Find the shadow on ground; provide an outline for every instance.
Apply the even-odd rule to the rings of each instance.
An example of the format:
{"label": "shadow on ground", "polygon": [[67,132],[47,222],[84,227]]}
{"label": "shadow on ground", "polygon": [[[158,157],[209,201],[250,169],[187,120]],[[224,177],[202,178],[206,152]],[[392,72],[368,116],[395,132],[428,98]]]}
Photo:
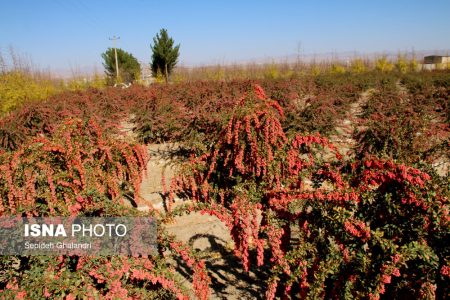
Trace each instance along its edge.
{"label": "shadow on ground", "polygon": [[[204,259],[207,270],[211,280],[210,287],[212,291],[211,299],[263,299],[264,293],[265,279],[268,273],[260,269],[252,268],[247,272],[244,271],[241,261],[233,255],[233,251],[228,247],[226,241],[212,234],[195,234],[189,240],[189,245],[195,249],[194,245],[200,240],[205,240],[209,243],[208,247],[202,250],[197,250],[197,254]],[[189,277],[192,275],[190,270],[180,258],[176,263],[178,272],[185,277]],[[250,257],[255,257],[254,253],[250,253]],[[252,262],[255,267],[257,262]]]}

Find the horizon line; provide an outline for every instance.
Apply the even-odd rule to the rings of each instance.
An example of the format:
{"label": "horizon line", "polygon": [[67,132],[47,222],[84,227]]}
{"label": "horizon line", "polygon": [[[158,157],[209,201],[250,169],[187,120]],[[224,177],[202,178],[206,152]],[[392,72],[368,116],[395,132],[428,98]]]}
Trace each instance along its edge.
{"label": "horizon line", "polygon": [[[301,53],[294,53],[282,56],[272,56],[258,57],[247,59],[239,59],[232,61],[221,60],[216,62],[194,63],[188,63],[180,62],[176,67],[192,69],[199,68],[205,68],[217,66],[238,66],[255,65],[278,64],[310,63],[348,62],[355,59],[373,60],[385,56],[390,60],[404,54],[409,59],[415,57],[422,60],[424,56],[431,55],[450,55],[450,48],[444,49],[434,49],[416,50],[413,46],[411,50],[390,50],[363,52],[356,50]],[[31,55],[22,52],[19,56],[20,59],[27,58],[25,64],[34,72],[47,72],[54,76],[64,79],[95,75],[104,73],[103,66],[96,64],[74,65],[70,61],[68,68],[61,67],[53,68],[50,66],[44,67],[34,64]],[[144,69],[146,65],[150,65],[150,62],[144,62],[138,59],[138,61],[141,65]],[[4,63],[6,69],[8,69],[7,63]]]}

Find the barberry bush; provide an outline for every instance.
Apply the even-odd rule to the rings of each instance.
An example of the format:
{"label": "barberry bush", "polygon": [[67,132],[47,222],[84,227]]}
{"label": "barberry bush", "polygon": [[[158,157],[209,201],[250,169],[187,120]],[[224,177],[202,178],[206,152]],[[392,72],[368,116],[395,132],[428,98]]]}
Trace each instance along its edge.
{"label": "barberry bush", "polygon": [[358,142],[356,150],[358,159],[368,155],[374,155],[386,157],[410,164],[424,162],[430,164],[439,158],[449,160],[449,150],[450,128],[448,124],[449,115],[448,110],[448,88],[436,86],[427,81],[416,85],[410,82],[404,87],[405,91],[400,93],[397,86],[385,87],[380,87],[372,93],[368,101],[363,105],[363,113],[359,122],[359,126],[355,133],[355,138]]}
{"label": "barberry bush", "polygon": [[[386,299],[399,298],[429,299],[449,297],[450,254],[447,244],[449,228],[448,184],[430,172],[429,163],[448,154],[448,75],[441,73],[399,75],[391,73],[377,73],[325,75],[281,80],[262,80],[258,86],[252,80],[223,82],[193,82],[144,88],[136,86],[123,90],[112,88],[65,93],[11,112],[0,121],[0,215],[44,216],[57,215],[139,215],[138,211],[122,206],[123,194],[133,195],[136,202],[142,172],[146,164],[146,154],[142,146],[117,138],[120,121],[133,116],[140,142],[181,142],[193,156],[172,183],[167,200],[168,215],[196,211],[216,216],[226,225],[234,242],[234,252],[246,271],[260,268],[267,277],[263,288],[266,298]],[[147,257],[1,257],[0,298],[121,298],[206,299],[209,295],[209,280],[204,263],[186,246],[158,228],[159,252]],[[327,138],[363,91],[374,86],[375,90],[363,109],[363,116],[356,125],[356,161],[342,155]],[[190,284],[177,275],[170,261],[179,261],[191,276]],[[186,200],[185,205],[171,209],[176,195]],[[406,93],[398,90],[398,79],[406,87]]]}
{"label": "barberry bush", "polygon": [[[135,216],[140,215],[137,210],[124,206],[123,193],[134,194],[135,201],[139,202],[138,194],[141,178],[147,162],[145,148],[138,144],[131,144],[106,134],[94,120],[84,121],[77,118],[68,118],[55,127],[51,137],[37,136],[25,142],[14,151],[1,151],[0,156],[0,215],[35,216]],[[207,299],[209,294],[209,279],[203,262],[195,257],[189,247],[177,241],[159,228],[158,233],[158,253],[143,257],[107,256],[5,256],[0,258],[0,299],[52,299],[56,298],[73,299],[186,299],[190,298]],[[177,275],[169,261],[174,258],[183,261],[192,275],[191,289],[183,284],[184,278]]]}
{"label": "barberry bush", "polygon": [[253,90],[247,92],[237,103],[228,124],[224,127],[219,139],[207,153],[193,158],[173,182],[169,202],[173,200],[175,194],[191,201],[172,212],[197,210],[217,217],[226,225],[234,242],[234,253],[242,262],[244,269],[259,268],[270,270],[265,289],[266,299],[285,298],[329,299],[354,298],[387,299],[409,297],[423,299],[448,296],[449,277],[448,272],[450,256],[444,242],[448,237],[449,223],[448,190],[435,185],[427,173],[392,160],[370,157],[354,162],[346,161],[333,144],[318,134],[287,137],[281,125],[284,113],[279,104],[268,98],[261,86],[255,85]]}
{"label": "barberry bush", "polygon": [[0,211],[12,214],[25,214],[35,216],[76,214],[80,211],[94,213],[105,206],[105,198],[110,199],[108,203],[119,202],[123,188],[138,192],[142,171],[145,167],[146,155],[144,148],[138,145],[130,145],[117,140],[106,138],[100,127],[93,121],[84,122],[79,119],[69,118],[56,128],[51,139],[44,136],[36,137],[13,152],[5,152],[0,155],[0,167],[1,171],[0,180]]}

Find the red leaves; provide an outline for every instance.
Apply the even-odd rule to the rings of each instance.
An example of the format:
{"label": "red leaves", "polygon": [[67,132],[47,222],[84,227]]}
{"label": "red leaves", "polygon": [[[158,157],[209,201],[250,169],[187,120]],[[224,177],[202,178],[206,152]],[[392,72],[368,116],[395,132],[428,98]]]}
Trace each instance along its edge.
{"label": "red leaves", "polygon": [[446,277],[450,278],[450,267],[448,265],[444,265],[440,270],[440,274]]}
{"label": "red leaves", "polygon": [[341,192],[337,191],[331,192],[325,192],[318,190],[308,192],[297,192],[297,191],[273,193],[268,197],[269,201],[270,208],[276,210],[282,211],[286,211],[291,203],[299,203],[303,202],[308,201],[312,204],[316,201],[321,203],[328,202],[338,205],[352,204],[354,205],[359,202],[359,195],[354,192]]}
{"label": "red leaves", "polygon": [[349,219],[344,222],[344,227],[347,232],[351,235],[355,237],[361,238],[362,241],[365,242],[370,238],[371,234],[370,228],[366,226],[367,225],[363,222],[358,220],[351,220]]}
{"label": "red leaves", "polygon": [[[57,127],[52,139],[42,137],[32,140],[16,151],[9,153],[3,153],[0,157],[0,199],[8,199],[9,204],[8,213],[16,213],[18,209],[23,212],[34,215],[49,214],[76,214],[93,206],[102,204],[87,201],[83,194],[90,190],[95,190],[103,197],[109,197],[113,199],[119,195],[121,182],[131,184],[137,194],[139,187],[142,171],[145,167],[146,155],[142,147],[135,145],[131,146],[125,143],[106,138],[94,121],[89,122],[89,127],[79,119],[68,119]],[[46,206],[35,206],[39,198]]]}
{"label": "red leaves", "polygon": [[[436,97],[430,92],[424,100],[422,91],[409,91],[405,93],[399,93],[397,88],[393,86],[388,88],[378,89],[373,92],[364,107],[365,120],[361,120],[361,126],[355,137],[358,142],[357,156],[362,159],[368,155],[387,156],[411,164],[421,161],[431,162],[440,157],[447,155],[444,144],[449,140],[450,133],[445,115],[436,111],[444,97]],[[429,88],[434,84],[429,82]],[[420,81],[425,80],[421,77]]]}
{"label": "red leaves", "polygon": [[[231,118],[221,134],[221,138],[214,147],[214,151],[208,155],[203,159],[209,163],[209,172],[205,178],[209,178],[212,173],[224,168],[229,176],[235,175],[250,176],[255,175],[260,178],[267,174],[267,170],[274,158],[273,154],[279,148],[284,146],[287,140],[273,106],[269,100],[257,98],[256,109],[251,102],[247,99],[243,103],[244,107],[235,107],[235,113]],[[256,111],[251,111],[245,105],[249,106]]]}
{"label": "red leaves", "polygon": [[[352,283],[357,279],[370,281],[368,274],[378,274],[378,281],[367,283],[376,286],[372,293],[360,291],[357,284],[350,285],[354,291],[378,300],[380,293],[385,293],[385,285],[392,282],[392,277],[400,276],[399,266],[394,266],[402,260],[397,254],[392,258],[394,265],[381,270],[353,270],[354,274],[346,274],[347,264],[354,264],[356,257],[381,255],[375,259],[389,260],[389,255],[379,254],[380,232],[384,232],[387,225],[401,228],[402,224],[391,224],[392,220],[384,216],[388,210],[397,212],[391,208],[387,208],[383,198],[388,190],[394,202],[421,208],[414,211],[413,218],[421,218],[427,231],[433,226],[428,210],[431,206],[428,191],[431,177],[420,170],[402,165],[390,160],[371,158],[351,164],[342,157],[336,147],[325,138],[317,134],[287,138],[281,127],[280,117],[284,114],[272,100],[267,99],[259,85],[255,90],[256,100],[247,94],[239,102],[218,140],[212,147],[210,152],[192,160],[175,190],[189,195],[202,212],[216,216],[228,227],[235,245],[235,255],[241,259],[244,270],[250,271],[253,253],[255,253],[256,266],[270,266],[271,271],[265,296],[270,299],[284,292],[293,297],[312,295],[322,297],[328,281],[339,287],[333,290],[337,293],[347,277]],[[399,232],[400,237],[391,238],[394,245],[402,237],[411,233]],[[299,294],[292,294],[294,284],[301,286]],[[373,211],[369,209],[374,201],[381,209]],[[445,222],[445,208],[440,212],[441,223]],[[412,213],[404,206],[402,213]],[[396,222],[404,217],[395,214]]]}
{"label": "red leaves", "polygon": [[395,268],[392,273],[393,276],[398,277],[401,275],[399,269],[397,268]]}
{"label": "red leaves", "polygon": [[[328,132],[334,128],[336,117],[343,116],[353,96],[337,97],[335,88],[324,93],[293,81],[278,83],[266,82],[271,88],[266,92],[253,82],[215,85],[200,83],[118,91],[107,91],[66,96],[71,108],[60,99],[13,116],[11,123],[19,127],[0,132],[0,138],[11,153],[0,150],[0,213],[55,214],[76,214],[105,208],[95,199],[116,199],[122,192],[120,182],[136,193],[139,189],[141,172],[146,162],[145,148],[109,139],[103,132],[117,125],[118,117],[129,113],[131,103],[135,103],[137,130],[141,139],[147,141],[192,140],[206,146],[197,150],[210,149],[207,153],[192,160],[185,174],[173,180],[169,192],[169,211],[176,193],[187,195],[192,201],[187,207],[187,211],[197,210],[217,217],[229,229],[235,245],[235,253],[241,260],[245,270],[263,266],[268,275],[266,297],[315,298],[341,296],[327,294],[332,283],[335,292],[347,291],[345,296],[379,298],[379,294],[387,293],[400,275],[405,280],[418,274],[401,266],[406,260],[398,251],[404,241],[422,239],[430,245],[442,244],[442,240],[433,240],[433,235],[446,230],[449,218],[447,201],[438,188],[430,185],[431,177],[422,171],[388,160],[370,158],[355,162],[351,171],[335,146],[319,134],[295,135],[291,138],[293,131],[310,132]],[[167,289],[180,299],[186,298],[187,294],[173,276],[173,271],[162,260],[150,258],[117,261],[80,259],[77,264],[77,274],[83,274],[82,284],[88,297],[122,298],[143,296],[139,294],[140,286]],[[390,104],[380,100],[382,113],[371,114],[373,123],[367,124],[383,146],[390,150],[413,149],[426,135],[416,136],[416,131],[406,132],[415,142],[400,139],[397,130],[402,127],[422,129],[416,112],[406,110],[415,119],[408,122],[409,115],[385,116]],[[165,246],[182,259],[193,271],[193,287],[198,298],[205,299],[209,296],[209,279],[203,262],[196,259],[187,245],[172,241]],[[62,256],[44,280],[65,278],[68,263]],[[436,267],[418,263],[417,270],[447,278],[450,271],[447,265]],[[26,297],[16,281],[9,281],[7,287],[15,290],[19,296]],[[55,282],[47,281],[42,296],[50,297]],[[280,94],[288,99],[282,106],[267,96]],[[435,132],[445,138],[445,127],[437,123]],[[74,115],[87,119],[93,111],[95,115],[89,122],[69,117]],[[284,133],[281,123],[286,112],[287,117],[283,124],[292,132]],[[426,281],[422,289],[429,291],[434,286]],[[361,268],[361,261],[374,261]],[[52,110],[50,105],[63,106],[58,110]],[[36,198],[43,209],[37,211]],[[26,120],[23,126],[13,120]],[[421,257],[414,257],[414,264],[421,261]],[[45,122],[34,124],[35,117]],[[63,295],[73,295],[68,289]],[[386,126],[394,122],[396,127]]]}
{"label": "red leaves", "polygon": [[267,97],[264,91],[261,87],[260,85],[256,84],[254,86],[254,90],[256,95],[258,99],[263,100],[267,99]]}
{"label": "red leaves", "polygon": [[275,296],[278,284],[278,280],[276,279],[272,279],[268,285],[265,295],[267,300],[271,300],[275,298]]}
{"label": "red leaves", "polygon": [[259,264],[264,260],[262,249],[263,245],[263,241],[259,239],[260,226],[258,218],[261,206],[252,203],[243,197],[237,197],[230,206],[230,221],[227,226],[230,230],[231,236],[235,244],[235,255],[242,259],[244,270],[248,271],[250,266],[249,254],[249,250],[251,246],[259,248],[258,257]]}
{"label": "red leaves", "polygon": [[372,158],[364,161],[361,176],[355,177],[354,184],[363,191],[367,191],[375,189],[382,191],[388,188],[396,187],[396,191],[401,195],[400,203],[411,205],[426,211],[430,205],[424,196],[426,192],[425,184],[431,180],[431,177],[426,173],[414,168],[406,166],[402,164],[399,165],[390,160],[381,160]]}
{"label": "red leaves", "polygon": [[282,244],[282,238],[285,233],[283,229],[273,225],[268,225],[265,231],[268,237],[268,243],[270,246],[271,252],[271,256],[270,261],[276,265],[279,265],[285,274],[289,275],[291,273],[290,268],[288,262],[285,257],[285,252],[282,250],[287,246]]}
{"label": "red leaves", "polygon": [[171,249],[181,257],[188,267],[192,268],[194,273],[193,276],[193,287],[196,295],[200,300],[204,300],[208,299],[210,293],[209,288],[210,279],[207,273],[204,262],[196,260],[192,255],[188,246],[183,244],[180,242],[170,242],[169,244]]}

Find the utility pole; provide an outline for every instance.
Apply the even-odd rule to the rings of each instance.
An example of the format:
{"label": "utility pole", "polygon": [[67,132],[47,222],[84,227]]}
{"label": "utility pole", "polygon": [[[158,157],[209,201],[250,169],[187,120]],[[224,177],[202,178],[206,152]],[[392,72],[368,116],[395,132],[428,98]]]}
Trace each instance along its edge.
{"label": "utility pole", "polygon": [[121,39],[120,38],[120,37],[112,36],[114,37],[108,39],[113,41],[113,42],[115,54],[115,58],[116,72],[116,83],[118,83],[119,77],[118,58],[117,60],[116,40],[117,40]]}

